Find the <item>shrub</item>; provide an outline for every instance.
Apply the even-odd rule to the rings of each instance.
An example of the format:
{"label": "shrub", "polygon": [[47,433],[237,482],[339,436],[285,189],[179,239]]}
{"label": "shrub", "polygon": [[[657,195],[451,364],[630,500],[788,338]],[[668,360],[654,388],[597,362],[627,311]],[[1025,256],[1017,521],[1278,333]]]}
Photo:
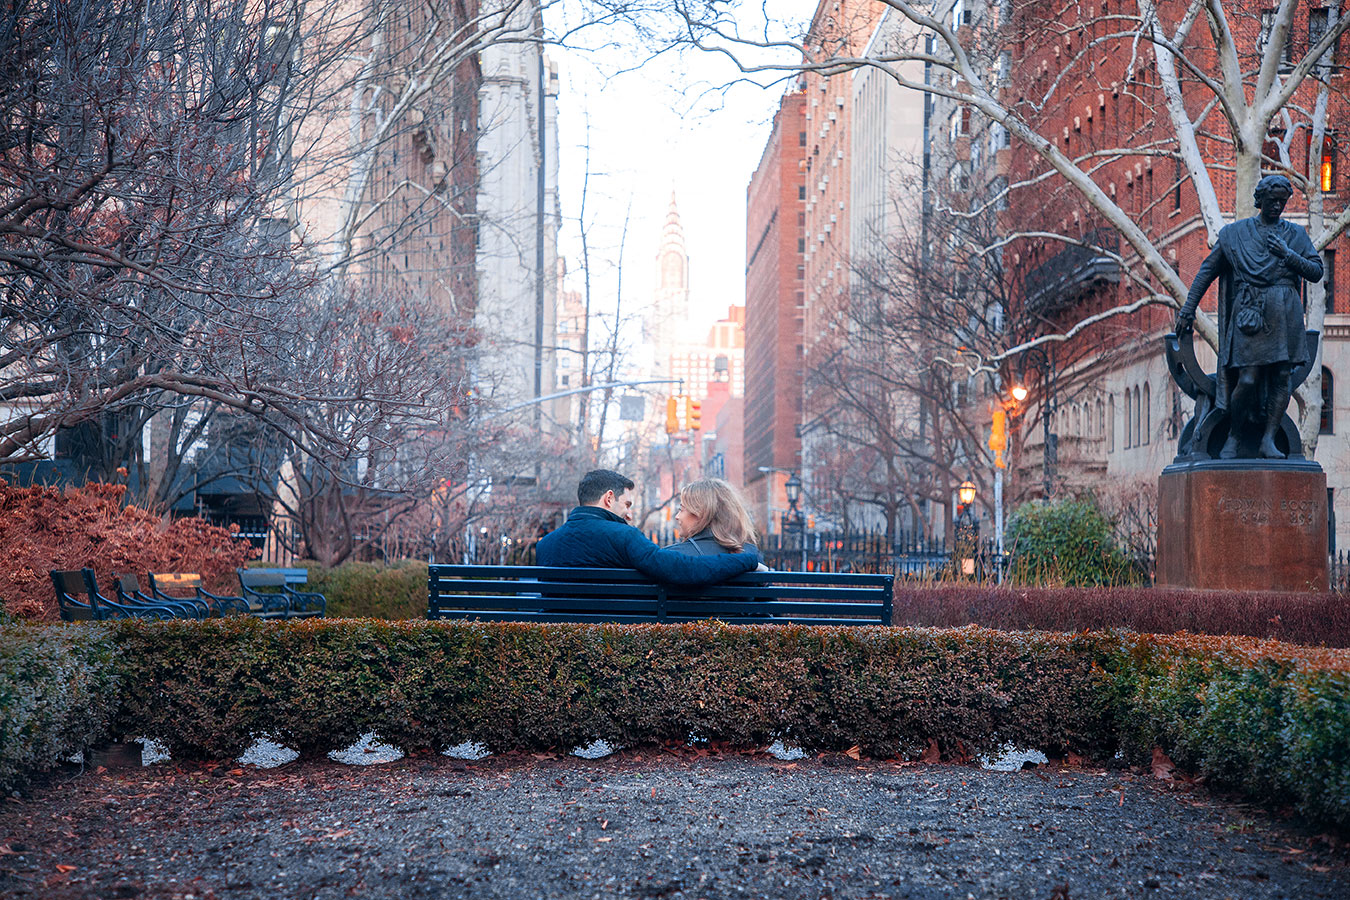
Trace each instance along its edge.
{"label": "shrub", "polygon": [[[1130,761],[1146,765],[1156,745],[1184,767],[1263,802],[1293,806],[1314,822],[1350,830],[1350,651],[1229,637],[1163,636],[1110,632],[1071,634],[923,628],[685,625],[610,626],[327,620],[280,623],[240,618],[200,622],[124,620],[107,626],[29,629],[0,647],[0,756],[10,773],[92,740],[111,719],[112,733],[159,738],[178,756],[234,757],[256,737],[268,736],[311,757],[348,746],[368,730],[405,751],[438,750],[472,739],[496,751],[566,749],[598,739],[625,746],[698,737],[752,747],[781,739],[809,750],[859,749],[872,756],[914,755],[933,741],[951,758],[992,751],[1006,743],[1109,760],[1118,750]],[[71,696],[56,690],[73,680]]]}
{"label": "shrub", "polygon": [[310,561],[297,561],[294,565],[308,569],[308,583],[306,589],[323,593],[327,600],[327,616],[332,617],[359,618],[366,617],[395,620],[425,618],[427,612],[428,568],[426,563],[414,560],[403,560],[387,565],[358,562],[348,562],[331,569]]}
{"label": "shrub", "polygon": [[1294,807],[1313,820],[1350,830],[1350,652],[1243,639],[1184,636],[1125,636],[1104,663],[1113,674],[1111,681],[1122,751],[1134,762],[1145,763],[1152,747],[1161,746],[1178,764],[1204,775],[1209,782],[1239,790],[1262,802]]}
{"label": "shrub", "polygon": [[971,624],[1008,630],[1078,631],[1122,628],[1141,633],[1165,634],[1185,631],[1194,633],[1240,635],[1274,639],[1299,644],[1350,647],[1350,605],[1343,596],[1329,593],[1294,594],[1269,592],[1250,593],[1107,587],[1064,588],[937,585],[921,587],[897,584],[894,596],[893,625],[956,627]]}
{"label": "shrub", "polygon": [[316,620],[279,627],[246,619],[198,623],[119,623],[128,692],[123,728],[163,740],[184,755],[229,755],[264,733],[309,755],[342,748],[369,729],[403,749],[442,749],[472,738],[498,751],[578,746],[599,739],[626,746],[698,735],[748,746],[784,739],[810,749],[846,749],[855,744],[881,757],[916,752],[934,738],[946,750],[990,751],[1006,741],[1087,751],[1102,740],[1105,719],[1097,697],[1090,636],[1012,635],[976,628],[948,631],[870,628],[730,627],[714,623],[676,626],[545,626]]}
{"label": "shrub", "polygon": [[1139,580],[1130,563],[1115,541],[1113,525],[1092,502],[1084,500],[1063,500],[1052,502],[1033,501],[1018,508],[1009,521],[1006,539],[1011,555],[1011,573],[1014,581],[1025,584],[1054,584],[1072,586],[1125,584]]}
{"label": "shrub", "polygon": [[31,619],[55,620],[59,615],[48,571],[55,569],[93,568],[101,583],[111,589],[111,575],[132,572],[142,579],[148,571],[200,573],[209,588],[229,591],[234,569],[254,554],[253,548],[226,530],[196,518],[177,519],[166,525],[157,516],[141,508],[121,505],[126,485],[94,483],[62,490],[46,486],[14,487],[0,479],[0,546],[5,548],[8,565],[0,570],[0,595],[9,613]]}
{"label": "shrub", "polygon": [[118,699],[118,680],[115,673],[116,650],[111,631],[91,624],[58,629],[7,624],[0,628],[0,790],[9,790],[31,771],[48,768],[64,757],[98,742],[106,736]]}

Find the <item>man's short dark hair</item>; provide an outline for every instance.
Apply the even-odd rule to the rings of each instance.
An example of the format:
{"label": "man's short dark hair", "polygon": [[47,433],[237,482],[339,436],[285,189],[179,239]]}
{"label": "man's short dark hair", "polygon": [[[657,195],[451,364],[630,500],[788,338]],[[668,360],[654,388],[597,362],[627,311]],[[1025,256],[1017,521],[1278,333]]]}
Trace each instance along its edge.
{"label": "man's short dark hair", "polygon": [[634,481],[612,470],[597,469],[589,472],[581,479],[577,491],[578,500],[581,505],[592,505],[609,491],[613,490],[617,496],[635,487]]}

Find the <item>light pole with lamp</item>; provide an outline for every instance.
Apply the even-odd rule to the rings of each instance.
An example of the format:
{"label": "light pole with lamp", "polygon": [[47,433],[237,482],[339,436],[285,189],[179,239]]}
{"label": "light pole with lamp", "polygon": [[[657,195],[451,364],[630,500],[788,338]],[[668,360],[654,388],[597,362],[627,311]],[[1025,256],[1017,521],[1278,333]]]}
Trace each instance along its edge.
{"label": "light pole with lamp", "polygon": [[1029,361],[1041,374],[1041,395],[1039,399],[1043,431],[1043,491],[1045,499],[1049,500],[1053,496],[1057,464],[1058,435],[1052,431],[1052,419],[1056,410],[1054,361],[1042,347],[1035,346],[1024,351],[1022,363],[1023,373],[1018,382],[1013,385],[1010,392],[1017,402],[1021,403],[1031,394],[1025,383],[1025,368]]}
{"label": "light pole with lamp", "polygon": [[969,576],[975,576],[975,552],[979,526],[973,515],[972,507],[977,491],[976,485],[971,480],[964,480],[958,488],[958,499],[960,508],[956,531],[957,539],[956,544],[958,552],[962,552],[961,560],[962,574]]}
{"label": "light pole with lamp", "polygon": [[782,530],[786,535],[790,530],[795,532],[800,549],[800,571],[807,571],[807,550],[805,538],[804,520],[801,515],[798,505],[802,489],[802,481],[794,470],[784,485],[785,496],[789,505],[788,511],[783,513]]}

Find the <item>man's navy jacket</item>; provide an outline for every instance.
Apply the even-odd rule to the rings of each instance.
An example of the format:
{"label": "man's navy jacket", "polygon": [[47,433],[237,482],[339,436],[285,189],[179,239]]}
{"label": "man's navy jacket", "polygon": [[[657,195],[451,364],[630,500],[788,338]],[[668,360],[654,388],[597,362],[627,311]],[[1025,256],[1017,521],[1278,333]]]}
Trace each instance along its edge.
{"label": "man's navy jacket", "polygon": [[656,546],[636,528],[617,515],[600,507],[580,506],[574,509],[562,526],[539,540],[536,546],[536,563],[541,566],[564,567],[632,568],[657,581],[685,585],[707,585],[755,570],[761,560],[758,551],[752,548],[745,552],[705,557],[690,556]]}

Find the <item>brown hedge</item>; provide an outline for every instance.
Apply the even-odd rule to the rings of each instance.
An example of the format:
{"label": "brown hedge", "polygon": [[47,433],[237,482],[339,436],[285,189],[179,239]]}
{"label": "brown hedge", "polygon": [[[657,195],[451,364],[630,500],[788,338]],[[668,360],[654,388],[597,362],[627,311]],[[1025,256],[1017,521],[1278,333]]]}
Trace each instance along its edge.
{"label": "brown hedge", "polygon": [[1259,637],[1299,644],[1350,647],[1350,597],[1331,593],[1284,594],[1170,590],[1163,588],[1035,588],[896,585],[893,625],[951,628],[971,624],[1008,630],[1091,631],[1119,628],[1146,634],[1191,633]]}
{"label": "brown hedge", "polygon": [[322,620],[277,626],[247,619],[199,623],[119,623],[127,689],[122,729],[163,740],[181,756],[231,756],[263,734],[310,756],[344,748],[368,730],[404,750],[441,749],[474,739],[496,751],[575,747],[599,739],[623,746],[696,737],[760,746],[779,739],[813,750],[860,748],[882,758],[920,752],[931,737],[950,753],[991,751],[1006,743],[1088,753],[1111,741],[1093,635],[1007,634],[976,627],[951,631],[882,628],[732,627],[711,623],[671,626],[548,626]]}

